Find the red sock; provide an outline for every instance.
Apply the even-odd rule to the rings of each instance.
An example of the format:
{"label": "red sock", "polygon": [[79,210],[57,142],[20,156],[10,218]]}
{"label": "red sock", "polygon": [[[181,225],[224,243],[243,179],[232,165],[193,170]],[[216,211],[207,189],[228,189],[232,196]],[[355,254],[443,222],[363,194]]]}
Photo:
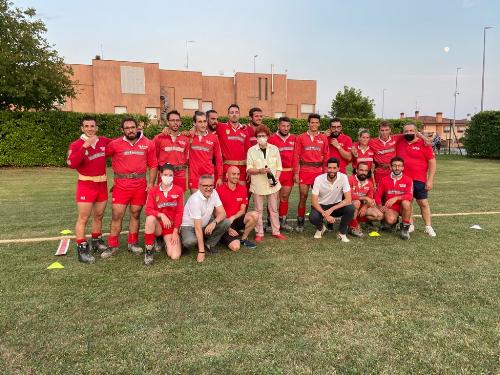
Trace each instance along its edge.
{"label": "red sock", "polygon": [[130,233],[128,234],[128,238],[127,242],[130,244],[136,244],[138,241],[138,233],[136,232],[134,233]]}
{"label": "red sock", "polygon": [[77,246],[78,245],[79,245],[85,242],[86,242],[86,238],[79,238],[81,239],[76,239]]}
{"label": "red sock", "polygon": [[305,207],[298,207],[297,212],[297,216],[303,218],[305,215],[305,209],[306,211]]}
{"label": "red sock", "polygon": [[91,237],[94,239],[99,238],[103,235],[102,234],[101,232],[94,232],[96,233],[91,233]]}
{"label": "red sock", "polygon": [[357,219],[352,219],[349,225],[352,228],[357,228],[359,227],[359,223],[358,223]]}
{"label": "red sock", "polygon": [[119,247],[119,238],[118,236],[114,236],[110,235],[108,238],[108,246],[111,247]]}
{"label": "red sock", "polygon": [[280,201],[279,206],[279,216],[282,217],[287,215],[288,211],[288,201]]}
{"label": "red sock", "polygon": [[411,221],[409,220],[404,220],[403,218],[402,222],[405,224],[411,224]]}
{"label": "red sock", "polygon": [[144,235],[145,245],[153,245],[155,238],[156,237],[154,233],[145,233]]}

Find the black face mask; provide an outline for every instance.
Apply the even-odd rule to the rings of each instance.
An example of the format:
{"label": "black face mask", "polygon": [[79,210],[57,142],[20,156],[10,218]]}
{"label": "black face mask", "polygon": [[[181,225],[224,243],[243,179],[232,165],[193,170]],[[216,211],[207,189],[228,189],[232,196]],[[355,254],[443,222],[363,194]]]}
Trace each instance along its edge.
{"label": "black face mask", "polygon": [[407,141],[413,141],[415,138],[415,134],[405,134],[404,137]]}
{"label": "black face mask", "polygon": [[278,133],[283,137],[285,137],[289,134],[285,134],[278,130]]}
{"label": "black face mask", "polygon": [[367,176],[368,175],[362,174],[361,175],[357,175],[358,180],[362,181],[366,180]]}
{"label": "black face mask", "polygon": [[339,138],[337,137],[341,134],[340,133],[336,134],[333,133],[335,132],[331,132],[330,135],[331,138]]}

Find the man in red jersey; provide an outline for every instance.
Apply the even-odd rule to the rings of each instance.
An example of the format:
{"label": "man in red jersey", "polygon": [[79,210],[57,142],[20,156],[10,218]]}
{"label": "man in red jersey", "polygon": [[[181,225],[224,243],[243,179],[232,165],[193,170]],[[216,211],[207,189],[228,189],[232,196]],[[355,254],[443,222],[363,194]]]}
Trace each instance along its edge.
{"label": "man in red jersey", "polygon": [[310,186],[314,183],[315,178],[319,175],[325,172],[326,164],[329,157],[328,148],[328,138],[319,132],[320,118],[319,114],[309,114],[308,121],[309,130],[296,137],[293,158],[293,165],[294,181],[299,184],[299,200],[297,212],[297,223],[296,232],[303,232],[306,203]]}
{"label": "man in red jersey", "polygon": [[186,186],[186,174],[188,155],[189,141],[190,141],[188,136],[182,134],[180,130],[181,122],[181,117],[178,111],[174,110],[167,113],[167,125],[160,134],[156,135],[153,140],[155,146],[158,165],[163,165],[167,163],[174,167],[174,184],[180,186],[185,192]]}
{"label": "man in red jersey", "polygon": [[340,167],[339,171],[346,174],[346,167],[350,162],[352,158],[351,150],[352,144],[352,139],[347,135],[342,133],[342,126],[340,118],[333,118],[330,120],[329,145],[329,156],[337,159],[340,163]]}
{"label": "man in red jersey", "polygon": [[207,130],[207,122],[205,112],[196,111],[193,117],[193,121],[195,129],[194,135],[192,137],[189,147],[189,158],[188,162],[189,168],[189,186],[191,193],[195,192],[198,188],[199,178],[203,175],[216,175],[220,177],[216,181],[216,186],[220,186],[222,183],[221,179],[222,175],[222,159],[218,137],[214,134],[210,134]]}
{"label": "man in red jersey", "polygon": [[239,123],[240,116],[238,104],[231,104],[228,109],[228,115],[229,119],[228,123],[218,123],[216,130],[219,140],[223,161],[223,177],[226,178],[226,173],[229,166],[234,165],[240,169],[240,185],[246,185],[246,162],[247,152],[250,146],[249,139],[248,127],[245,126]]}
{"label": "man in red jersey", "polygon": [[278,121],[278,131],[274,134],[270,136],[268,142],[278,147],[283,168],[279,179],[282,186],[279,193],[279,206],[280,230],[291,232],[293,229],[291,226],[287,224],[287,217],[289,206],[289,198],[294,184],[293,175],[294,177],[293,166],[293,156],[296,139],[295,135],[290,133],[290,119],[287,117],[280,117]]}
{"label": "man in red jersey", "polygon": [[255,136],[255,130],[258,126],[263,124],[263,113],[261,109],[257,107],[254,107],[249,110],[249,119],[250,121],[248,125],[249,138],[250,146],[253,146],[257,144],[257,140]]}
{"label": "man in red jersey", "polygon": [[[227,219],[232,223],[219,241],[233,251],[239,250],[241,245],[251,249],[257,247],[254,243],[248,240],[249,233],[257,226],[258,214],[256,211],[246,211],[248,203],[248,195],[246,187],[238,184],[240,171],[236,166],[230,166],[227,172],[227,182],[216,189],[227,215]],[[243,231],[240,238],[239,231]]]}
{"label": "man in red jersey", "polygon": [[403,174],[404,166],[404,160],[399,157],[395,157],[390,160],[391,170],[390,176],[383,177],[377,188],[375,195],[375,200],[379,210],[383,213],[385,223],[394,227],[398,220],[400,214],[402,217],[402,223],[400,231],[400,237],[407,241],[410,237],[409,231],[411,216],[411,204],[413,197],[413,182],[411,178]]}
{"label": "man in red jersey", "polygon": [[166,164],[158,168],[161,181],[159,185],[152,187],[148,193],[147,201],[145,211],[146,215],[145,230],[145,253],[144,264],[148,266],[152,265],[154,261],[154,248],[153,246],[156,236],[162,236],[164,240],[166,253],[172,260],[178,260],[181,255],[181,244],[179,234],[183,213],[183,190],[178,186],[173,184],[174,172],[173,166]]}
{"label": "man in red jersey", "polygon": [[[106,250],[106,246],[102,238],[102,221],[108,198],[105,155],[105,148],[111,140],[105,137],[97,136],[98,128],[95,117],[86,116],[80,122],[82,134],[79,139],[73,142],[69,147],[66,165],[78,171],[78,179],[76,191],[76,198],[78,214],[75,230],[78,257],[79,261],[92,264],[95,260],[91,252]],[[85,235],[85,227],[93,211],[90,248]]]}
{"label": "man in red jersey", "polygon": [[417,130],[415,124],[409,123],[404,126],[403,131],[404,138],[396,144],[396,154],[405,160],[405,174],[413,179],[413,194],[420,208],[421,213],[425,226],[425,233],[432,237],[437,236],[431,224],[431,212],[428,197],[428,191],[432,190],[434,177],[436,170],[436,161],[431,146],[426,144],[422,139],[417,138]]}
{"label": "man in red jersey", "polygon": [[356,174],[351,175],[348,180],[351,188],[351,195],[352,203],[355,209],[354,218],[349,225],[349,233],[357,237],[362,237],[363,235],[358,219],[371,221],[374,220],[383,220],[383,213],[376,207],[376,203],[374,199],[374,190],[373,181],[368,177],[369,173],[368,163],[364,162],[358,162],[356,170]]}
{"label": "man in red jersey", "polygon": [[[119,237],[126,208],[130,204],[130,212],[128,241],[128,250],[136,254],[142,254],[142,248],[137,246],[141,212],[147,197],[147,192],[154,185],[157,171],[157,162],[154,143],[143,135],[139,130],[136,120],[132,118],[123,118],[121,125],[121,129],[124,136],[111,141],[106,149],[106,156],[112,157],[112,167],[114,174],[114,185],[112,189],[112,218],[108,247],[101,255],[102,258],[110,258],[119,251]],[[147,168],[149,168],[149,183],[146,179]]]}

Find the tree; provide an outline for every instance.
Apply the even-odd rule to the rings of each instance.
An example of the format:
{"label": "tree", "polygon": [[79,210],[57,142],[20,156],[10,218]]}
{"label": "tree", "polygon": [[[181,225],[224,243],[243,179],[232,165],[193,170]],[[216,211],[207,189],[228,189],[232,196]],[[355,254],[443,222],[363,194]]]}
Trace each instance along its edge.
{"label": "tree", "polygon": [[36,18],[36,11],[32,8],[22,9],[13,7],[13,3],[7,0],[0,0],[0,109],[13,109],[18,110],[33,109],[37,110],[54,108],[56,104],[63,104],[68,97],[75,97],[75,90],[71,80],[72,70],[48,43],[44,36],[46,28],[43,22]]}
{"label": "tree", "polygon": [[374,107],[374,100],[363,96],[361,90],[346,86],[344,86],[344,90],[338,92],[332,102],[330,115],[334,117],[347,118],[366,118],[373,119],[375,118]]}

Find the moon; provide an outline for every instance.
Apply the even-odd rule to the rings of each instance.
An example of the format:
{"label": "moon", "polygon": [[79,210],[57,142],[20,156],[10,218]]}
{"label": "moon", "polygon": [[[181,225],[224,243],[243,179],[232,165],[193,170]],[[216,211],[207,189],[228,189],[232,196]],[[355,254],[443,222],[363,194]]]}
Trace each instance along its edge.
{"label": "moon", "polygon": [[447,53],[450,51],[450,47],[446,46],[443,48],[443,50],[446,54]]}

